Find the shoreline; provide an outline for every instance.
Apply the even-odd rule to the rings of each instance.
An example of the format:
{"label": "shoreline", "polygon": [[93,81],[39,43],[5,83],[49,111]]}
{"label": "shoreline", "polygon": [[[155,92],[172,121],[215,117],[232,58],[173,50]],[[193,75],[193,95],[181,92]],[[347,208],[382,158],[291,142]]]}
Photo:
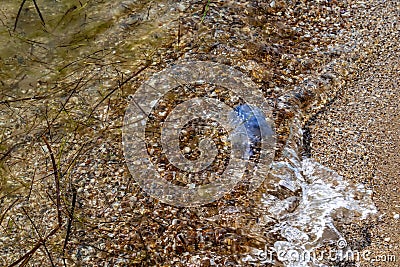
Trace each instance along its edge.
{"label": "shoreline", "polygon": [[[353,80],[347,81],[343,90],[329,108],[320,113],[310,128],[312,138],[311,143],[311,149],[313,157],[322,164],[336,171],[346,179],[356,183],[363,183],[374,191],[373,200],[378,209],[378,216],[368,224],[360,227],[359,232],[365,231],[364,236],[368,245],[364,248],[371,251],[373,255],[392,255],[396,256],[396,262],[384,262],[385,266],[396,266],[400,260],[400,249],[397,245],[400,241],[399,215],[400,211],[400,171],[398,166],[400,159],[398,152],[400,148],[400,111],[398,107],[400,75],[400,53],[396,31],[399,32],[398,15],[399,5],[391,1],[384,3],[373,1],[366,7],[362,9],[354,9],[355,13],[353,25],[361,35],[362,45],[360,67]],[[361,261],[362,266],[377,266],[377,263]],[[344,232],[349,233],[353,232],[350,226],[345,226]],[[357,234],[348,234],[349,239],[355,239]]]}

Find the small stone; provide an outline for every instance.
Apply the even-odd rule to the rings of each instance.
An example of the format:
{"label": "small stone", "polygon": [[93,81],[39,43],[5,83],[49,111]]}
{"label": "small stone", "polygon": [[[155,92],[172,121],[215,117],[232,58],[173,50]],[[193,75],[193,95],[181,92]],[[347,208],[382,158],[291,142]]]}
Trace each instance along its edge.
{"label": "small stone", "polygon": [[385,238],[384,239],[385,242],[388,242],[392,239],[389,237]]}
{"label": "small stone", "polygon": [[397,220],[400,218],[400,215],[399,214],[396,214],[392,217]]}

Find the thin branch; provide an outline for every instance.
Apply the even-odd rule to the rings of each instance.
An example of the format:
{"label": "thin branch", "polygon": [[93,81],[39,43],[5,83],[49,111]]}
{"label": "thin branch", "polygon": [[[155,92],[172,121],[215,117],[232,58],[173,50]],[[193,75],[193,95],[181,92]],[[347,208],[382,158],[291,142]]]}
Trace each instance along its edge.
{"label": "thin branch", "polygon": [[68,14],[73,11],[77,9],[77,6],[74,5],[66,11],[60,20],[59,20],[54,28],[55,29],[56,29]]}
{"label": "thin branch", "polygon": [[23,256],[18,259],[18,260],[14,262],[10,265],[7,267],[12,267],[16,266],[20,263],[22,264],[19,266],[23,266],[27,264],[27,263],[36,251],[43,245],[43,241],[46,240],[55,234],[60,228],[60,227],[58,224],[57,227],[52,230],[44,239],[39,241],[34,247]]}
{"label": "thin branch", "polygon": [[19,8],[16,18],[13,31],[15,32],[19,18],[23,7],[26,1],[27,0],[23,0]]}
{"label": "thin branch", "polygon": [[31,183],[28,196],[27,195],[27,200],[29,200],[31,195],[32,190],[35,178],[36,173],[36,169],[35,167],[34,172]]}
{"label": "thin branch", "polygon": [[83,77],[81,77],[77,82],[75,86],[71,91],[71,92],[68,96],[64,103],[61,103],[62,107],[61,108],[56,115],[52,120],[50,124],[51,125],[52,125],[61,113],[63,110],[67,112],[65,106],[66,108],[67,103],[68,103],[72,96],[77,90],[80,84],[83,79]]}
{"label": "thin branch", "polygon": [[120,83],[104,97],[103,98],[103,99],[98,102],[89,115],[89,119],[92,116],[95,111],[101,104],[102,103],[116,91],[121,88],[122,88],[123,85],[127,83],[142,72],[146,69],[151,65],[150,62],[146,62],[148,63],[145,65],[137,71],[132,75],[126,79],[121,83]]}
{"label": "thin branch", "polygon": [[[92,53],[91,53],[86,56],[79,58],[67,64],[57,71],[61,72],[64,69],[74,64],[79,61],[89,57],[89,56],[94,55],[100,52],[104,52],[104,49],[101,49],[96,51]],[[112,54],[112,51],[107,54],[106,55],[110,54],[111,52]],[[61,47],[65,47],[63,46],[58,46]]]}
{"label": "thin branch", "polygon": [[49,97],[49,95],[47,96],[36,96],[21,98],[17,99],[7,100],[0,101],[0,104],[7,104],[17,102],[23,101],[38,100],[44,99],[48,97]]}
{"label": "thin branch", "polygon": [[27,143],[25,142],[19,142],[21,143],[17,143],[15,144],[4,153],[1,153],[0,154],[2,154],[1,159],[0,157],[0,161],[1,163],[4,159],[5,160],[6,157],[10,155],[12,151],[20,145]]}
{"label": "thin branch", "polygon": [[0,226],[7,212],[16,204],[19,199],[18,198],[12,203],[11,204],[4,212],[0,218]]}
{"label": "thin branch", "polygon": [[71,212],[70,212],[68,221],[66,237],[65,238],[63,248],[63,256],[64,266],[66,267],[65,255],[65,251],[67,246],[71,230],[74,213],[76,202],[77,191],[74,186],[73,188],[73,195],[71,207]]}
{"label": "thin branch", "polygon": [[60,190],[60,181],[59,174],[55,159],[54,154],[52,150],[50,145],[47,140],[43,135],[42,137],[43,141],[44,141],[49,152],[52,164],[55,181],[56,191],[56,198],[58,226],[61,227],[62,223],[61,213],[61,209]]}
{"label": "thin branch", "polygon": [[38,6],[36,2],[36,0],[33,0],[35,7],[38,13],[41,20],[43,26],[45,26],[45,22]]}
{"label": "thin branch", "polygon": [[[122,89],[122,86],[129,82],[131,80],[142,72],[146,69],[151,65],[151,62],[149,60],[147,63],[133,74],[123,81],[122,82],[118,82],[118,85],[113,89],[104,97],[97,103],[90,113],[88,117],[88,119],[90,118],[94,118],[93,115],[96,109],[108,98],[119,89]],[[79,128],[80,124],[78,124],[73,132],[77,132],[78,128]],[[90,126],[86,125],[84,125],[88,127]]]}
{"label": "thin branch", "polygon": [[46,242],[42,237],[39,230],[36,226],[35,224],[23,206],[22,209],[25,214],[28,218],[34,228],[36,232],[39,237],[39,238],[43,244],[43,245],[51,263],[52,267],[55,267],[53,260],[49,251],[45,243]]}
{"label": "thin branch", "polygon": [[45,245],[46,240],[47,240],[52,236],[57,233],[57,231],[61,228],[62,224],[61,209],[60,186],[59,181],[59,174],[56,163],[53,151],[52,150],[50,145],[47,140],[43,135],[42,137],[43,141],[44,141],[49,152],[52,163],[53,169],[53,174],[55,179],[56,191],[57,218],[58,225],[44,238],[40,238],[40,239],[33,248],[17,260],[7,267],[12,267],[16,266],[20,263],[20,266],[25,266],[29,261],[37,250],[43,245]]}

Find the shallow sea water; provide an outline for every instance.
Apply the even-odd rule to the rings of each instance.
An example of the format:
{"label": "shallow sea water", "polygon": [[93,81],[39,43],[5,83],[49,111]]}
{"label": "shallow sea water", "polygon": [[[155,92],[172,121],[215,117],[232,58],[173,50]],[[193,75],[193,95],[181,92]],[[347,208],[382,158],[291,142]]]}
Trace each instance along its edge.
{"label": "shallow sea water", "polygon": [[[32,217],[40,218],[54,209],[52,199],[41,196],[54,184],[47,178],[51,169],[46,160],[46,150],[39,137],[46,134],[57,150],[58,166],[63,174],[62,183],[65,200],[64,209],[68,210],[71,204],[69,200],[75,186],[78,193],[77,213],[69,244],[62,249],[56,244],[65,241],[65,229],[50,246],[51,254],[71,264],[95,264],[96,258],[113,266],[128,264],[179,266],[239,265],[254,266],[265,264],[276,266],[327,266],[327,260],[308,259],[298,260],[293,255],[310,253],[346,239],[337,229],[340,224],[350,223],[376,213],[371,197],[372,192],[363,186],[346,181],[334,171],[313,160],[304,147],[304,122],[334,96],[342,84],[341,77],[351,71],[351,59],[346,58],[358,45],[347,41],[336,44],[332,41],[342,34],[341,26],[329,26],[324,19],[318,37],[309,37],[307,22],[313,28],[313,20],[301,17],[291,1],[238,1],[218,1],[214,3],[182,1],[36,1],[45,24],[43,24],[32,0],[26,2],[15,25],[20,2],[3,0],[0,16],[2,24],[0,35],[1,79],[0,113],[2,136],[0,150],[2,154],[0,188],[2,206],[0,214],[11,212],[0,221],[4,238],[0,240],[0,249],[8,266],[33,245],[34,241],[26,243],[23,251],[11,245],[24,237],[18,225],[29,219],[22,215],[21,207],[32,205]],[[130,186],[131,180],[123,161],[120,136],[127,99],[151,75],[179,62],[192,60],[213,61],[235,67],[256,82],[274,112],[277,147],[270,173],[262,186],[244,201],[238,192],[206,207],[191,210],[166,207],[139,192],[138,185]],[[327,0],[315,9],[346,15],[347,6],[336,7]],[[41,211],[36,204],[19,202],[20,198],[32,194],[44,198]],[[89,153],[81,158],[75,156],[81,145],[96,140]],[[109,219],[115,224],[105,232],[87,231]],[[299,24],[284,25],[289,19],[285,12],[299,16]],[[131,222],[137,213],[149,217],[149,221]],[[186,229],[193,219],[199,224],[179,234],[176,225]],[[33,187],[35,174],[43,178],[43,186]],[[41,251],[35,258],[47,263],[51,258]],[[144,238],[138,234],[126,241],[129,231],[143,232]],[[106,161],[94,163],[102,153],[108,153]],[[155,222],[162,222],[159,232],[150,227]],[[102,203],[100,192],[105,192],[107,203]],[[211,231],[215,241],[209,241],[206,231]],[[264,254],[272,251],[274,256],[268,259]],[[31,226],[26,234],[33,233],[35,227]],[[44,232],[50,227],[42,222]],[[87,214],[84,207],[93,207]],[[118,242],[126,245],[118,248]]]}

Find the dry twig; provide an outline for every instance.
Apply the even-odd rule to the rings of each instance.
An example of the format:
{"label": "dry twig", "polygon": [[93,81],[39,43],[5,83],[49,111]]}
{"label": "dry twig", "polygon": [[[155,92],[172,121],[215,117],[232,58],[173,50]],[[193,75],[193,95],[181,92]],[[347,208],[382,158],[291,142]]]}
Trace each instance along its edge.
{"label": "dry twig", "polygon": [[11,267],[16,266],[20,263],[20,266],[25,266],[29,261],[37,250],[43,245],[45,245],[45,242],[52,236],[58,232],[62,225],[61,208],[60,183],[59,185],[59,174],[55,159],[54,154],[49,143],[46,138],[42,136],[43,141],[44,141],[49,152],[52,164],[53,170],[53,174],[55,179],[56,193],[57,216],[57,220],[58,224],[52,231],[43,238],[41,236],[40,239],[33,248],[17,260],[8,266]]}

